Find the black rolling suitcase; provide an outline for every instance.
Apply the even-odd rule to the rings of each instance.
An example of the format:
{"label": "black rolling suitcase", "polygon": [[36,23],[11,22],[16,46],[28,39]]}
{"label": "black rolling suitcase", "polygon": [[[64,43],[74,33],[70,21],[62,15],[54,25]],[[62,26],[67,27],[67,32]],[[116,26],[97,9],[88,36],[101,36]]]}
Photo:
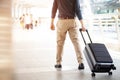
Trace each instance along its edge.
{"label": "black rolling suitcase", "polygon": [[111,70],[116,70],[116,68],[113,63],[113,61],[107,49],[104,44],[98,43],[92,43],[92,41],[88,32],[88,30],[86,30],[88,36],[90,40],[90,43],[86,43],[85,39],[82,32],[82,29],[80,29],[80,32],[82,36],[83,40],[85,44],[85,46],[84,53],[89,66],[91,70],[92,74],[91,74],[93,78],[95,75],[95,73],[108,73],[109,75],[113,75],[112,74]]}

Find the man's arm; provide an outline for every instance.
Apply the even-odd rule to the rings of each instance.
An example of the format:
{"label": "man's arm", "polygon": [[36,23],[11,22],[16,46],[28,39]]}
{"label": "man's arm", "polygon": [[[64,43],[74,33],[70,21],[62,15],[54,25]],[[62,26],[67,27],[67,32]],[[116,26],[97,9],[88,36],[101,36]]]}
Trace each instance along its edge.
{"label": "man's arm", "polygon": [[54,18],[55,18],[58,6],[58,5],[56,0],[54,0],[52,9],[51,20],[51,27],[50,25],[51,30],[55,30],[54,22]]}
{"label": "man's arm", "polygon": [[76,0],[75,7],[75,12],[77,16],[80,21],[82,29],[84,32],[86,30],[84,26],[84,24],[81,12],[80,8],[80,4],[79,0]]}

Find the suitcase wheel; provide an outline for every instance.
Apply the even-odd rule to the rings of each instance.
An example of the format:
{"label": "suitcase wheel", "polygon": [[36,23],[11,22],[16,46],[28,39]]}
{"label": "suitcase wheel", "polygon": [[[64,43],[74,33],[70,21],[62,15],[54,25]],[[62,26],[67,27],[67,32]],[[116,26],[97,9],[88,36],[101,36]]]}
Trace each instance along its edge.
{"label": "suitcase wheel", "polygon": [[116,67],[114,65],[112,69],[115,70],[116,70]]}
{"label": "suitcase wheel", "polygon": [[110,75],[112,75],[112,72],[107,73]]}
{"label": "suitcase wheel", "polygon": [[90,75],[93,77],[95,77],[95,73],[94,72]]}
{"label": "suitcase wheel", "polygon": [[116,70],[116,67],[113,65],[111,65],[111,69],[114,70]]}

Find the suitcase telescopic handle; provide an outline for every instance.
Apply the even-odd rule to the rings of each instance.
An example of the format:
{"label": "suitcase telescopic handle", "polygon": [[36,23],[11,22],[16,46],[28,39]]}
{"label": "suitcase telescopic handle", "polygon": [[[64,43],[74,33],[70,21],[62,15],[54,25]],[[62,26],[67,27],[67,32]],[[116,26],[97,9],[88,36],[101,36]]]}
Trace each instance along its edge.
{"label": "suitcase telescopic handle", "polygon": [[[82,31],[81,27],[79,30],[82,36],[83,40],[86,46],[86,44],[87,44],[82,32]],[[86,30],[87,34],[90,41],[92,44],[92,42],[91,38],[87,29]]]}

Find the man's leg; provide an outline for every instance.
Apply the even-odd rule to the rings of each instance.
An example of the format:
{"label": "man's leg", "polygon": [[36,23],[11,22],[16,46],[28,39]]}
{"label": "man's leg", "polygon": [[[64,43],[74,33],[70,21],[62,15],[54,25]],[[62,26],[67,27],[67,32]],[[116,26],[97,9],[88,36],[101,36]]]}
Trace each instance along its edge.
{"label": "man's leg", "polygon": [[60,19],[60,22],[58,19],[57,28],[57,49],[56,62],[57,64],[54,66],[57,68],[61,68],[62,67],[61,64],[63,51],[64,42],[65,40],[67,31],[65,31],[64,27],[65,29],[65,25],[63,25],[63,23]]}
{"label": "man's leg", "polygon": [[72,42],[74,46],[76,53],[77,58],[79,65],[78,69],[84,69],[83,61],[81,60],[83,60],[82,55],[82,54],[79,42],[78,33],[78,28],[75,23],[73,19],[73,23],[72,27],[70,27],[69,31],[69,35]]}

